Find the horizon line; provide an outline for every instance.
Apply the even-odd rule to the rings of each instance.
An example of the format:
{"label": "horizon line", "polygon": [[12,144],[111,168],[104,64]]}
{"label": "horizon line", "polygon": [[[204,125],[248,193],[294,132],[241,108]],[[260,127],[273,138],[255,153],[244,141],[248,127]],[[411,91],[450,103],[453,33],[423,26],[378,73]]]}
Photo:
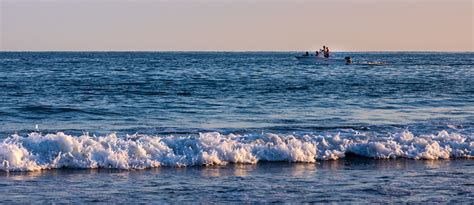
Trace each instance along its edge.
{"label": "horizon line", "polygon": [[[58,52],[236,52],[234,53],[243,52],[304,52],[308,51],[309,52],[314,50],[0,50],[0,52]],[[334,50],[333,52],[421,52],[444,53],[465,53],[474,52],[474,50],[445,50],[447,51],[441,50],[385,50]]]}

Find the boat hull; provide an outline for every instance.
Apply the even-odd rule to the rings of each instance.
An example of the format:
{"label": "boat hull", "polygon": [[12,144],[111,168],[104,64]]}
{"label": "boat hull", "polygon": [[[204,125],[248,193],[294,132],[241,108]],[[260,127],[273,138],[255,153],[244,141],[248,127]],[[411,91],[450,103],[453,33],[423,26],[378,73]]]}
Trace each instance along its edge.
{"label": "boat hull", "polygon": [[315,63],[322,64],[346,64],[346,60],[344,59],[326,58],[322,57],[308,56],[295,56],[295,57],[298,61]]}

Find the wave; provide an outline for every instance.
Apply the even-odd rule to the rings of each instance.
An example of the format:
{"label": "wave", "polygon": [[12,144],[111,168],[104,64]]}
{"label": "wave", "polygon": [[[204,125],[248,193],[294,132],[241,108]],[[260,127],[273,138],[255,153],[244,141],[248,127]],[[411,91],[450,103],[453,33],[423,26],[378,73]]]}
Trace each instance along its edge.
{"label": "wave", "polygon": [[244,163],[253,164],[263,161],[278,161],[315,163],[319,160],[336,160],[344,157],[348,154],[377,159],[394,159],[399,158],[436,160],[437,159],[466,158],[474,159],[474,136],[442,131],[436,134],[430,134],[416,136],[407,130],[400,133],[372,136],[358,132],[348,135],[334,134],[325,136],[308,134],[304,135],[278,134],[267,133],[259,134],[222,134],[218,132],[208,132],[185,136],[177,136],[173,135],[159,136],[137,134],[120,137],[115,134],[103,136],[92,136],[85,134],[78,136],[68,135],[61,132],[43,135],[36,132],[31,133],[24,137],[16,134],[4,139],[0,144],[0,170],[7,171],[34,171],[46,169],[65,168],[103,168],[126,169],[141,169],[165,166],[225,165],[229,163]]}

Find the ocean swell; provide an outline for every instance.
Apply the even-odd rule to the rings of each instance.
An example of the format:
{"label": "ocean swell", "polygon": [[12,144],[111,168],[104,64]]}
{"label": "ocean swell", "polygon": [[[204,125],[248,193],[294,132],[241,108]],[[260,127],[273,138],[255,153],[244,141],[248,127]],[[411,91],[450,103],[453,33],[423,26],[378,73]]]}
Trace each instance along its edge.
{"label": "ocean swell", "polygon": [[127,169],[141,169],[164,166],[224,165],[228,163],[245,163],[254,164],[260,161],[277,161],[314,163],[319,160],[336,160],[350,154],[377,159],[394,159],[399,158],[436,160],[437,159],[464,158],[474,158],[474,141],[472,136],[442,131],[436,134],[431,134],[415,136],[408,130],[400,133],[375,136],[368,136],[361,134],[342,135],[338,134],[328,135],[294,135],[265,133],[267,134],[223,134],[216,132],[210,132],[187,136],[156,136],[135,134],[120,137],[115,134],[97,137],[86,134],[79,136],[68,135],[61,132],[44,135],[34,132],[25,137],[17,135],[13,135],[0,142],[0,171],[33,171],[45,169],[66,168],[104,168]]}

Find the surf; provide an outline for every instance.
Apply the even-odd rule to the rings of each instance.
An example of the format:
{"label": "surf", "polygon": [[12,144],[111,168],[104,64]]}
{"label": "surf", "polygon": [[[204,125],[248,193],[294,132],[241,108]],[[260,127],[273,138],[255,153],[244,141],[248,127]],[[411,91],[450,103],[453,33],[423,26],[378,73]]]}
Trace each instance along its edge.
{"label": "surf", "polygon": [[114,133],[102,136],[96,136],[85,133],[79,136],[69,135],[62,132],[44,134],[33,132],[25,136],[15,134],[3,140],[0,144],[0,171],[37,171],[47,169],[69,168],[74,169],[91,169],[100,168],[132,170],[159,167],[207,166],[218,165],[224,166],[230,163],[243,164],[256,164],[260,162],[289,162],[316,163],[320,161],[341,159],[352,155],[374,159],[397,159],[430,160],[464,158],[470,159],[474,158],[474,141],[472,136],[442,130],[436,134],[427,134],[415,135],[409,131],[392,134],[373,136],[357,132],[342,135],[338,133],[325,135],[307,134],[302,135],[270,133],[224,134],[217,132],[206,132],[187,136],[171,135],[160,136],[139,134],[120,136]]}

